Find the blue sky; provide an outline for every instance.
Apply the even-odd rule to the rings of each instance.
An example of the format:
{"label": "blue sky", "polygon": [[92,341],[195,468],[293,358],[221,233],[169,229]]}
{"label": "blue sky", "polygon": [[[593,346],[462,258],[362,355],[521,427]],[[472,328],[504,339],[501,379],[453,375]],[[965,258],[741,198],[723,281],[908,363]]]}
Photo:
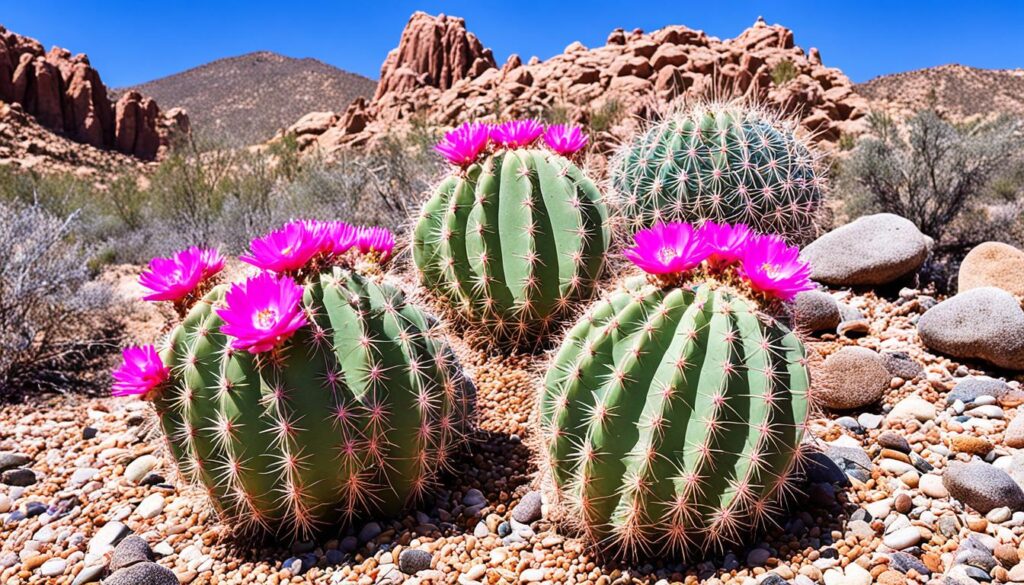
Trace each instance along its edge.
{"label": "blue sky", "polygon": [[670,24],[684,24],[722,38],[734,37],[758,17],[793,28],[798,46],[820,48],[825,64],[839,67],[857,82],[882,74],[954,62],[985,68],[1024,68],[1024,42],[1020,42],[1024,11],[1024,2],[875,1],[729,1],[648,0],[575,2],[552,0],[416,2],[375,0],[357,2],[292,0],[288,2],[218,0],[169,2],[0,0],[0,23],[11,30],[40,39],[47,48],[55,44],[88,54],[108,85],[123,86],[161,77],[219,58],[265,49],[296,57],[311,57],[376,79],[385,54],[395,46],[409,15],[416,10],[461,16],[501,63],[513,51],[526,59],[533,55],[548,58],[576,39],[591,47],[601,45],[613,27],[653,29]]}

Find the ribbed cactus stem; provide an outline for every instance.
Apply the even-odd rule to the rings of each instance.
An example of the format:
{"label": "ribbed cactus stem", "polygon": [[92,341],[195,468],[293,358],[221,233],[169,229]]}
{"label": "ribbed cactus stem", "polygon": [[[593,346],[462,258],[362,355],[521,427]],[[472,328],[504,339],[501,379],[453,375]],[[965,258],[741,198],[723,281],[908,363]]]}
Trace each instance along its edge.
{"label": "ribbed cactus stem", "polygon": [[225,520],[247,532],[290,532],[295,536],[307,536],[320,528],[369,514],[393,515],[426,493],[469,431],[473,410],[473,387],[462,376],[452,352],[439,336],[434,320],[406,302],[399,289],[346,270],[335,269],[306,285],[302,303],[310,322],[274,351],[256,354],[231,349],[215,309],[223,302],[226,286],[216,287],[192,309],[182,324],[172,332],[161,359],[173,369],[169,385],[153,400],[172,451],[184,474],[205,487]]}
{"label": "ribbed cactus stem", "polygon": [[547,442],[547,465],[557,501],[590,539],[614,556],[683,555],[715,551],[746,536],[770,520],[782,496],[793,489],[793,474],[801,452],[801,439],[808,408],[809,379],[802,344],[786,327],[760,312],[754,304],[726,285],[703,283],[692,288],[661,288],[638,278],[595,305],[589,314],[571,329],[549,368],[540,407],[541,426]]}
{"label": "ribbed cactus stem", "polygon": [[618,150],[610,165],[611,186],[620,204],[619,214],[631,233],[660,222],[684,221],[698,224],[709,221],[731,224],[744,223],[760,233],[778,233],[792,242],[804,241],[814,235],[824,200],[825,180],[818,156],[809,144],[796,135],[792,126],[767,111],[734,104],[702,104],[687,110],[679,111],[652,125]]}
{"label": "ribbed cactus stem", "polygon": [[424,207],[413,235],[413,255],[424,285],[450,303],[468,322],[484,326],[501,346],[534,346],[571,312],[578,302],[590,298],[601,274],[610,238],[606,208],[596,187],[581,170],[565,158],[543,149],[497,150],[481,162],[457,171],[441,183]]}

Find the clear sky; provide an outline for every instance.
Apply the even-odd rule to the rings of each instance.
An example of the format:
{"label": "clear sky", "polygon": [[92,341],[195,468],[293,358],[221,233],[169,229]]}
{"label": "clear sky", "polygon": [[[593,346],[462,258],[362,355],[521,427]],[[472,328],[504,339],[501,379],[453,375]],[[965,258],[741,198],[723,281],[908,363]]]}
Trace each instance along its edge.
{"label": "clear sky", "polygon": [[311,57],[375,79],[387,51],[396,46],[403,27],[413,10],[461,16],[501,63],[511,53],[548,58],[576,39],[591,47],[600,46],[613,28],[652,30],[670,24],[683,24],[722,38],[735,36],[760,16],[793,29],[798,46],[820,48],[825,64],[839,67],[857,83],[878,75],[955,62],[983,68],[1024,68],[1024,1],[962,2],[937,1],[865,0],[826,1],[763,0],[574,1],[545,0],[417,2],[378,0],[346,1],[184,0],[180,1],[70,0],[0,0],[0,23],[11,30],[39,39],[48,48],[55,44],[88,54],[108,85],[131,85],[178,72],[218,58],[266,49],[295,57]]}

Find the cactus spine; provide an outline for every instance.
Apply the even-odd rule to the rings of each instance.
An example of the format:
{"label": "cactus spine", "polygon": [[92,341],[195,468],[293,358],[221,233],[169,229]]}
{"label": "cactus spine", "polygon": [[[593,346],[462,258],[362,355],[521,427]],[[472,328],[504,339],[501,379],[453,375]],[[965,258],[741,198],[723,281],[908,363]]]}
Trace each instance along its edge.
{"label": "cactus spine", "polygon": [[661,288],[637,279],[595,305],[590,314],[571,329],[548,371],[540,408],[542,429],[546,438],[549,477],[567,517],[600,546],[616,556],[633,557],[651,554],[685,555],[693,551],[707,552],[740,539],[767,521],[781,498],[788,492],[801,449],[802,428],[807,414],[809,380],[802,343],[784,326],[759,312],[751,302],[727,286],[712,282],[691,288]]}
{"label": "cactus spine", "polygon": [[610,165],[611,186],[620,204],[619,214],[630,233],[661,222],[683,221],[700,224],[708,220],[726,224],[745,223],[759,233],[778,233],[791,242],[805,241],[814,235],[819,212],[823,204],[825,180],[816,155],[809,145],[796,136],[792,128],[768,112],[735,104],[703,104],[688,110],[681,110],[656,123],[619,149]]}
{"label": "cactus spine", "polygon": [[172,368],[171,380],[153,401],[172,452],[184,474],[205,487],[224,519],[247,532],[291,530],[295,536],[307,536],[319,526],[373,513],[393,514],[428,491],[469,430],[473,409],[473,388],[462,376],[452,352],[436,334],[434,319],[407,303],[400,289],[336,267],[306,285],[302,304],[310,322],[274,351],[255,355],[230,349],[215,308],[222,302],[227,286],[217,286],[192,308],[182,324],[172,331],[161,360]]}
{"label": "cactus spine", "polygon": [[413,257],[424,285],[448,301],[470,323],[484,326],[500,345],[526,346],[537,343],[582,300],[590,298],[601,272],[609,243],[608,214],[597,188],[576,165],[559,155],[540,148],[500,150],[446,178],[425,205],[413,235]]}

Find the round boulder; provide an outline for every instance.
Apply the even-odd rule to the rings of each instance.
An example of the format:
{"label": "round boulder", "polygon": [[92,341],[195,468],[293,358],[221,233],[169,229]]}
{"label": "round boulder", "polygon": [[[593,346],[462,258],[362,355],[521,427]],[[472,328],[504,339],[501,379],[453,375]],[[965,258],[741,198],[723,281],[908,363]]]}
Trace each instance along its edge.
{"label": "round boulder", "polygon": [[920,232],[911,221],[892,214],[877,214],[859,218],[822,236],[803,249],[803,258],[810,263],[813,280],[834,286],[874,286],[888,284],[917,271],[927,258],[932,243],[931,239]]}
{"label": "round boulder", "polygon": [[983,360],[998,367],[1013,370],[1024,370],[1024,312],[1019,303],[1010,293],[996,287],[982,287],[959,294],[938,304],[923,314],[918,321],[918,332],[924,344],[931,349],[954,357]]}
{"label": "round boulder", "polygon": [[811,290],[797,294],[793,310],[796,325],[798,329],[804,332],[811,333],[822,331],[835,331],[841,320],[840,308],[836,300],[828,293],[817,290]]}
{"label": "round boulder", "polygon": [[1006,506],[1015,511],[1024,509],[1024,492],[1005,471],[979,460],[975,460],[967,463],[952,460],[943,475],[943,484],[952,496],[985,515],[993,509]]}
{"label": "round boulder", "polygon": [[958,288],[960,292],[988,286],[1000,288],[1019,297],[1024,297],[1024,252],[1012,246],[998,242],[986,242],[975,247],[965,257],[960,267],[958,277]]}
{"label": "round boulder", "polygon": [[874,403],[880,400],[891,381],[891,377],[882,359],[876,352],[866,348],[854,346],[846,346],[828,357],[821,365],[819,391],[816,397],[824,407],[834,410],[846,410],[860,408]]}

